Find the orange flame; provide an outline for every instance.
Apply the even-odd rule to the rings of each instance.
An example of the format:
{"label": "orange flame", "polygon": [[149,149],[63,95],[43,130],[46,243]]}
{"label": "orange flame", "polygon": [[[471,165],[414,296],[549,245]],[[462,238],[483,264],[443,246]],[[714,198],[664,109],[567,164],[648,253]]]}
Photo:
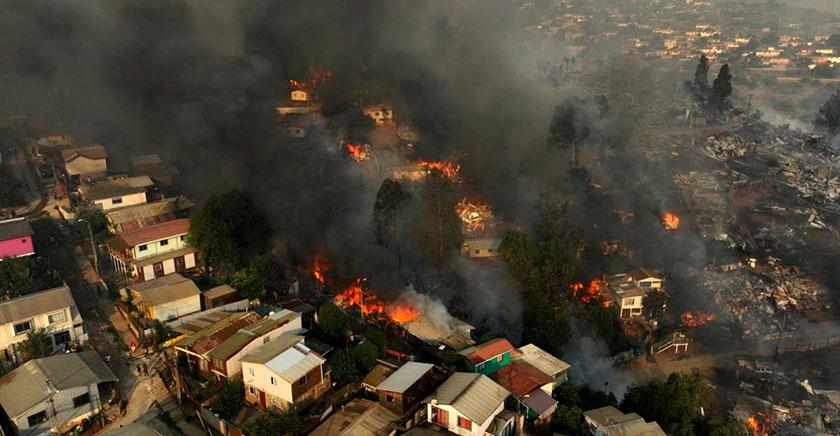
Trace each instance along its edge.
{"label": "orange flame", "polygon": [[582,282],[573,283],[570,287],[573,298],[577,298],[579,302],[587,303],[600,302],[605,307],[609,306],[609,301],[605,300],[601,291],[606,288],[607,284],[605,280],[601,278],[591,280],[588,286],[584,286]]}
{"label": "orange flame", "polygon": [[484,231],[488,221],[493,221],[493,212],[489,205],[482,203],[471,203],[464,197],[456,206],[456,212],[462,222],[462,228],[465,233]]}
{"label": "orange flame", "polygon": [[319,70],[309,66],[307,73],[307,80],[298,80],[290,79],[289,83],[292,88],[305,90],[308,89],[314,89],[324,84],[333,76],[333,72],[329,70]]}
{"label": "orange flame", "polygon": [[456,178],[461,169],[460,165],[445,161],[432,161],[418,160],[416,164],[429,170],[435,170],[439,171],[449,178],[452,179]]}
{"label": "orange flame", "polygon": [[406,301],[401,301],[393,303],[383,304],[379,298],[363,286],[365,279],[357,278],[353,283],[347,286],[344,291],[335,296],[334,300],[337,305],[344,307],[356,306],[365,315],[386,315],[390,320],[401,324],[412,320],[417,317],[421,313],[419,309],[412,304]]}
{"label": "orange flame", "polygon": [[411,305],[405,304],[394,304],[387,307],[387,312],[390,319],[397,323],[401,324],[410,321],[414,319],[419,315],[419,311]]}
{"label": "orange flame", "polygon": [[670,212],[666,212],[662,217],[662,222],[665,229],[669,231],[678,229],[680,222],[680,217]]}
{"label": "orange flame", "polygon": [[325,282],[325,272],[330,269],[330,265],[325,261],[321,252],[316,254],[314,259],[313,264],[312,274],[316,281],[323,285]]}
{"label": "orange flame", "polygon": [[353,158],[357,162],[359,162],[370,159],[367,148],[364,145],[358,144],[345,143],[345,147],[351,158]]}
{"label": "orange flame", "polygon": [[752,416],[748,417],[746,422],[750,430],[752,435],[757,436],[765,436],[769,434],[770,427],[772,423],[771,418],[766,414],[762,412],[758,412],[757,414]]}
{"label": "orange flame", "polygon": [[683,325],[687,327],[701,327],[707,324],[708,322],[716,320],[716,315],[712,314],[708,314],[700,312],[686,312],[681,314],[681,320]]}

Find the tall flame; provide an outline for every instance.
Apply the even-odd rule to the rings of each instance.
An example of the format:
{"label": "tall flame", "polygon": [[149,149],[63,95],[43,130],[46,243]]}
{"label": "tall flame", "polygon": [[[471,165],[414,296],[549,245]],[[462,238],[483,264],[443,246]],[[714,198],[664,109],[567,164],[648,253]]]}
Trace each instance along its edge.
{"label": "tall flame", "polygon": [[770,427],[772,423],[771,418],[766,414],[762,412],[758,412],[757,414],[752,416],[748,417],[746,422],[753,436],[765,436],[769,434]]}
{"label": "tall flame", "polygon": [[662,218],[662,222],[665,229],[669,231],[678,229],[680,222],[680,217],[670,212],[665,212]]}
{"label": "tall flame", "polygon": [[321,285],[325,284],[325,275],[326,271],[330,269],[330,265],[326,262],[321,252],[318,252],[315,256],[313,263],[312,274],[315,280],[321,284]]}
{"label": "tall flame", "polygon": [[414,307],[406,303],[402,304],[398,303],[387,306],[387,313],[390,319],[397,323],[401,324],[413,320],[419,315],[419,311]]}
{"label": "tall flame", "polygon": [[401,324],[412,320],[420,315],[420,310],[414,305],[407,301],[400,301],[392,303],[383,304],[381,300],[374,294],[366,289],[364,285],[365,279],[357,278],[354,282],[347,286],[344,291],[335,296],[334,300],[338,305],[343,307],[356,306],[365,315],[386,315],[390,320]]}
{"label": "tall flame", "polygon": [[572,293],[572,297],[583,303],[588,303],[599,302],[605,307],[609,306],[609,301],[605,300],[602,291],[606,289],[607,283],[603,278],[597,278],[590,281],[589,285],[585,286],[582,282],[573,283],[570,287]]}

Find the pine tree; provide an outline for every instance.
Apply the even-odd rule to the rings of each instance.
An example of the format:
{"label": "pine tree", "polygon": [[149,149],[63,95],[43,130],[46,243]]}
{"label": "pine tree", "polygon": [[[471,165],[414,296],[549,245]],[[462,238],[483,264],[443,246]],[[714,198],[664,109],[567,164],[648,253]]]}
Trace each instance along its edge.
{"label": "pine tree", "polygon": [[720,69],[717,77],[713,82],[711,95],[713,108],[719,112],[725,111],[729,104],[728,98],[732,95],[733,89],[731,81],[732,77],[730,73],[728,64],[724,64]]}
{"label": "pine tree", "polygon": [[836,90],[826,102],[819,110],[815,123],[817,127],[824,129],[832,136],[836,134],[840,133],[840,90]]}
{"label": "pine tree", "polygon": [[704,53],[700,58],[700,59],[695,71],[694,84],[695,87],[698,92],[705,92],[708,88],[708,80],[709,64],[708,59]]}

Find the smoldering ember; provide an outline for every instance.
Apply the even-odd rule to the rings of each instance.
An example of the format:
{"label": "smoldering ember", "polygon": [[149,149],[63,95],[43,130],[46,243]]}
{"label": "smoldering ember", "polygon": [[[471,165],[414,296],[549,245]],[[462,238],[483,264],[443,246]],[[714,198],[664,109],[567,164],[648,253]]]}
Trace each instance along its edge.
{"label": "smoldering ember", "polygon": [[0,0],[0,392],[0,434],[231,435],[718,435],[840,435],[840,0],[250,0],[88,1]]}

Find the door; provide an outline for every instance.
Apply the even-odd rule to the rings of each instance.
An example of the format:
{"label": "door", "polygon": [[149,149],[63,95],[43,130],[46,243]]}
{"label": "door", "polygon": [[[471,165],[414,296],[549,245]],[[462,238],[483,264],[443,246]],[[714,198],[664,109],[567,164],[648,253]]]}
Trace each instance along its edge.
{"label": "door", "polygon": [[448,428],[449,420],[448,415],[448,411],[434,407],[435,417],[434,422],[439,425],[445,428]]}
{"label": "door", "polygon": [[160,278],[164,276],[163,262],[158,262],[153,265],[154,272],[155,276],[155,278]]}
{"label": "door", "polygon": [[266,401],[265,392],[263,391],[259,391],[260,405],[264,410],[266,407]]}
{"label": "door", "polygon": [[174,257],[175,271],[177,272],[181,272],[185,270],[185,261],[184,256],[179,256],[175,258]]}

